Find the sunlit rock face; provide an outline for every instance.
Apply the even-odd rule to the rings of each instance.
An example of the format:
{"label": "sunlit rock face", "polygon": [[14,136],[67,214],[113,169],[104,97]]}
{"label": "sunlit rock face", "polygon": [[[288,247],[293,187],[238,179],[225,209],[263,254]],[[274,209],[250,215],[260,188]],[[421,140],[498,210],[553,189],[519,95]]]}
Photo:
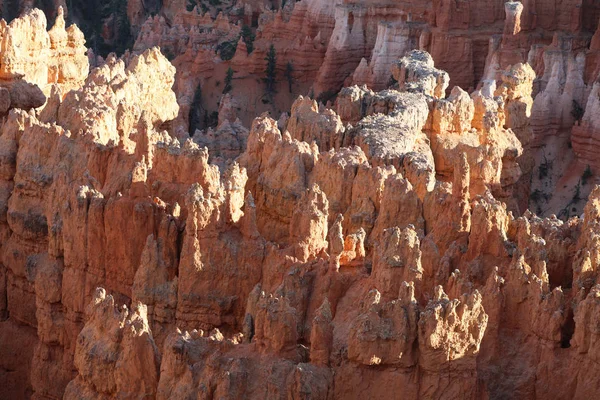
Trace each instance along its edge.
{"label": "sunlit rock face", "polygon": [[[288,2],[199,3],[190,11],[184,1],[130,1],[126,11],[138,40],[123,57],[87,55],[83,35],[76,26],[65,28],[69,10],[58,9],[52,30],[40,10],[27,10],[10,24],[0,23],[0,373],[0,398],[69,399],[307,398],[327,400],[377,398],[478,399],[497,398],[552,399],[600,397],[597,319],[600,295],[600,187],[595,185],[598,90],[596,65],[598,6],[590,2],[478,2],[428,1],[342,3],[307,0]],[[275,91],[265,94],[270,44],[275,52]]]}

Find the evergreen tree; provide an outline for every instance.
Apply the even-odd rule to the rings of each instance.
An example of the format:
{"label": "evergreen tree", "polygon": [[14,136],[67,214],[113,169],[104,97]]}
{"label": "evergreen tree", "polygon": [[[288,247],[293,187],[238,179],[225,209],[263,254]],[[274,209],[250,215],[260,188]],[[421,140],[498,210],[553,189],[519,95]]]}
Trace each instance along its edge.
{"label": "evergreen tree", "polygon": [[293,85],[293,70],[294,72],[293,66],[291,62],[288,62],[286,66],[286,69],[284,75],[287,79],[288,83],[289,93],[292,93]]}
{"label": "evergreen tree", "polygon": [[143,0],[143,3],[145,11],[152,17],[156,16],[160,11],[162,8],[163,4],[163,0]]}
{"label": "evergreen tree", "polygon": [[232,81],[234,73],[233,69],[230,67],[229,67],[226,73],[225,82],[224,80],[225,85],[223,90],[223,94],[225,94],[231,91],[232,89]]}
{"label": "evergreen tree", "polygon": [[55,16],[55,8],[54,4],[52,0],[35,0],[34,5],[34,7],[42,10],[46,15],[49,20]]}
{"label": "evergreen tree", "polygon": [[186,3],[186,8],[188,12],[189,12],[193,11],[196,6],[198,5],[197,0],[187,0]]}
{"label": "evergreen tree", "polygon": [[275,92],[276,72],[276,52],[273,44],[270,44],[269,50],[265,59],[267,62],[265,73],[266,77],[264,79],[266,86],[266,93],[268,98],[272,103],[272,97]]}
{"label": "evergreen tree", "polygon": [[2,16],[7,22],[11,22],[11,21],[19,16],[20,12],[20,8],[19,1],[17,0],[4,0],[3,6],[2,9]]}
{"label": "evergreen tree", "polygon": [[246,25],[244,25],[241,30],[241,35],[242,39],[246,45],[247,47],[247,52],[248,54],[252,53],[254,47],[253,43],[255,39],[255,35],[250,27]]}
{"label": "evergreen tree", "polygon": [[[105,43],[102,43],[102,51],[107,52],[113,51],[120,55],[133,45],[133,40],[130,23],[127,14],[127,0],[110,0],[106,5],[104,15],[106,20],[112,17],[112,31],[114,35],[114,41],[113,46],[110,46]],[[101,31],[97,33],[99,36]]]}
{"label": "evergreen tree", "polygon": [[234,56],[237,49],[237,45],[238,41],[236,40],[232,40],[230,41],[226,41],[221,43],[217,46],[216,51],[219,55],[222,60],[227,61],[231,60]]}
{"label": "evergreen tree", "polygon": [[[201,128],[203,119],[202,94],[201,85],[199,84],[196,89],[191,106],[189,112],[189,130],[190,136],[193,136],[196,130]],[[204,119],[207,120],[207,112],[205,112]]]}
{"label": "evergreen tree", "polygon": [[[127,14],[127,0],[66,0],[68,12],[67,17],[67,25],[75,23],[80,27],[86,39],[86,45],[91,48],[95,54],[105,57],[109,52],[115,52],[119,55],[132,46],[134,38],[131,32],[131,28]],[[113,35],[109,40],[105,41],[102,33],[107,27]],[[44,2],[48,0],[40,0]]]}

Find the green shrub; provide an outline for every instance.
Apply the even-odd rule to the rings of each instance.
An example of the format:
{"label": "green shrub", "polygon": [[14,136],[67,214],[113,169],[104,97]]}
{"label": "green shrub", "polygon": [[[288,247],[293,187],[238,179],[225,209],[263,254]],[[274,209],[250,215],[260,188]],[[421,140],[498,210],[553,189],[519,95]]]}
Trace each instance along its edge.
{"label": "green shrub", "polygon": [[530,195],[530,200],[536,203],[540,201],[541,200],[543,196],[541,191],[539,189],[535,189]]}
{"label": "green shrub", "polygon": [[161,51],[164,56],[170,61],[173,61],[176,57],[172,50],[167,48],[161,48]]}
{"label": "green shrub", "polygon": [[585,111],[581,106],[576,100],[572,100],[572,107],[571,114],[575,120],[579,122],[583,118]]}
{"label": "green shrub", "polygon": [[229,41],[226,41],[221,43],[217,46],[217,50],[216,50],[222,60],[227,61],[231,60],[234,56],[237,48],[237,40],[233,40]]}

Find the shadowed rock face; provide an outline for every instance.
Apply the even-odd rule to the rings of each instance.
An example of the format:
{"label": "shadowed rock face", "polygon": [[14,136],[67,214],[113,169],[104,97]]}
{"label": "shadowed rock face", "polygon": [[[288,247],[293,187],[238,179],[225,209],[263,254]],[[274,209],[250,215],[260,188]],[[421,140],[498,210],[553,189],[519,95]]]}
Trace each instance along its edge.
{"label": "shadowed rock face", "polygon": [[[571,153],[593,166],[598,86],[588,87],[582,77],[592,67],[567,44],[591,31],[592,23],[579,13],[596,9],[588,3],[568,2],[575,15],[564,16],[561,6],[492,2],[406,2],[405,7],[377,2],[335,5],[303,0],[273,13],[250,1],[217,16],[214,3],[206,14],[184,11],[184,2],[129,2],[130,15],[142,20],[148,6],[162,12],[142,25],[133,53],[92,59],[91,72],[79,29],[65,27],[62,10],[48,33],[44,14],[36,9],[0,28],[3,39],[0,51],[0,321],[0,397],[47,399],[209,399],[224,398],[353,399],[402,397],[436,399],[532,399],[595,398],[600,397],[598,321],[600,302],[600,185],[567,206],[584,208],[579,218],[542,218],[526,210],[530,188],[543,181],[536,165],[538,147],[555,139],[542,127],[570,128],[565,103],[590,94],[574,129]],[[335,94],[327,104],[278,89],[270,108],[290,111],[277,120],[246,107],[243,84],[263,77],[267,42],[278,46],[295,41],[288,53],[278,52],[277,74],[283,75],[288,57],[297,61],[294,73]],[[219,114],[213,126],[188,135],[184,128],[199,80],[204,105],[215,99],[207,80],[217,78],[215,65],[236,67],[229,91],[219,88]],[[442,69],[452,58],[444,47],[470,52],[478,35],[489,35],[495,31],[481,84],[467,91],[448,83],[474,72]],[[574,32],[571,38],[533,47],[527,64],[521,57],[533,30],[541,37],[558,29]],[[231,61],[218,60],[212,45],[234,38],[239,44]],[[250,24],[259,17],[254,50],[250,55],[237,20]],[[376,42],[390,49],[362,62]],[[154,44],[160,44],[177,56],[173,65]],[[352,80],[331,75],[343,64]],[[243,112],[255,114],[245,128]],[[596,37],[586,56],[594,57]],[[370,24],[384,15],[389,23]],[[394,34],[410,36],[395,43]],[[548,176],[559,174],[546,165]]]}

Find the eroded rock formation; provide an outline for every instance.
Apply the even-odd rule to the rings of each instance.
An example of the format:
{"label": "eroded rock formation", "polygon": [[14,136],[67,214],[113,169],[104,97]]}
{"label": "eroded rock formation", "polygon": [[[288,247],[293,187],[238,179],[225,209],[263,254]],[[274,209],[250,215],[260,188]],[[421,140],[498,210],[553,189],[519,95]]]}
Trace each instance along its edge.
{"label": "eroded rock formation", "polygon": [[[45,399],[106,398],[307,398],[316,399],[405,398],[464,399],[509,398],[594,398],[600,396],[597,317],[600,301],[600,186],[592,191],[582,214],[573,218],[541,217],[525,209],[536,162],[535,149],[544,141],[539,122],[562,128],[570,124],[565,105],[578,90],[577,67],[560,86],[559,62],[547,84],[535,79],[541,65],[517,57],[528,32],[550,30],[589,31],[594,23],[580,12],[595,8],[587,3],[573,15],[532,3],[407,2],[406,8],[384,4],[328,4],[304,0],[272,12],[263,3],[245,2],[232,23],[232,13],[185,11],[183,2],[163,2],[162,14],[141,24],[145,2],[130,2],[130,15],[141,31],[133,53],[94,59],[90,74],[77,27],[65,31],[61,12],[49,34],[40,11],[31,11],[5,28],[1,58],[10,57],[0,99],[7,99],[0,134],[0,397]],[[186,121],[200,83],[204,102],[216,100],[217,86],[206,92],[206,82],[233,67],[232,86],[258,79],[270,41],[280,47],[297,41],[276,63],[281,74],[288,60],[312,59],[295,67],[304,89],[337,90],[335,100],[296,95],[287,115],[254,114],[248,130],[244,120],[262,106],[249,108],[238,91],[220,89],[216,126],[201,126],[189,136]],[[583,161],[593,157],[595,120],[596,84],[573,134],[573,149]],[[502,45],[489,51],[485,80],[476,86],[475,66],[483,54],[480,39],[500,27]],[[260,18],[254,51],[241,36],[242,25]],[[219,59],[213,48],[229,40],[238,44],[231,60]],[[553,52],[551,46],[536,53],[542,59],[570,57],[572,48]],[[471,55],[448,72],[442,69],[463,51]],[[466,38],[453,33],[479,26],[478,34]],[[33,50],[45,56],[39,65],[31,63]],[[156,45],[176,56],[172,65]],[[51,72],[71,71],[57,80]],[[453,79],[469,85],[449,87]]]}
{"label": "eroded rock formation", "polygon": [[[322,103],[339,101],[339,91],[346,87],[367,85],[371,90],[380,91],[392,85],[396,79],[390,71],[396,61],[415,49],[429,52],[437,67],[447,72],[452,81],[447,96],[455,85],[469,93],[482,89],[487,98],[503,96],[514,115],[505,117],[500,128],[511,128],[521,141],[523,154],[517,155],[522,172],[518,184],[510,186],[513,194],[494,192],[510,204],[510,209],[524,212],[528,207],[542,215],[558,214],[563,219],[581,213],[593,185],[588,185],[597,172],[595,129],[586,122],[593,114],[593,85],[598,76],[598,24],[600,8],[594,1],[576,0],[559,2],[494,0],[462,3],[449,1],[406,1],[396,4],[376,0],[358,3],[326,2],[318,0],[221,3],[217,6],[198,0],[194,9],[180,1],[165,2],[158,13],[154,2],[131,0],[131,23],[141,31],[134,48],[138,53],[157,44],[171,57],[178,70],[174,90],[181,106],[179,115],[174,123],[176,135],[181,139],[199,130],[203,136],[214,137],[226,73],[230,67],[234,74],[230,94],[236,101],[239,120],[248,128],[256,116],[268,110],[276,117],[290,109],[299,95],[311,97]],[[509,86],[533,80],[534,89],[524,97],[512,89],[506,94],[498,93],[510,67],[529,64],[534,73],[509,71]],[[271,45],[277,54],[275,93],[265,94],[265,57]],[[224,133],[229,139],[225,147],[240,153],[245,134],[238,129],[226,127]],[[188,116],[196,109],[202,116],[199,122],[190,121]],[[584,117],[588,102],[592,106],[588,116]],[[210,140],[198,141],[208,146]]]}

